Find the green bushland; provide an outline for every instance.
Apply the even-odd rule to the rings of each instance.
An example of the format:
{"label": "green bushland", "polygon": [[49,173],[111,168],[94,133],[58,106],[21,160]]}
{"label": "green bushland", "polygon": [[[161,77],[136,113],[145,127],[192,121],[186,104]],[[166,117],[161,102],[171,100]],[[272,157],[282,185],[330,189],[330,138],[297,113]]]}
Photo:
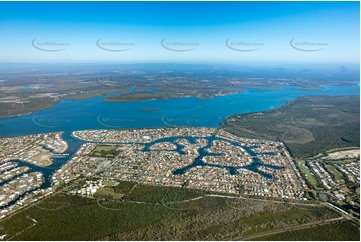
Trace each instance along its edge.
{"label": "green bushland", "polygon": [[98,96],[104,96],[108,94],[111,94],[119,92],[124,92],[129,91],[129,88],[115,88],[107,87],[112,89],[99,89],[95,91],[88,92],[84,92],[73,95],[67,98],[70,100],[83,100],[91,98]]}
{"label": "green bushland", "polygon": [[221,126],[230,132],[245,137],[280,141],[284,142],[292,154],[297,158],[301,158],[310,157],[337,147],[344,147],[359,146],[360,132],[360,105],[359,96],[304,96],[291,101],[281,107],[271,110],[262,112],[233,115],[221,123]]}
{"label": "green bushland", "polygon": [[[21,231],[13,240],[227,240],[255,233],[338,217],[337,213],[325,207],[314,208],[310,209],[306,206],[297,206],[284,203],[277,203],[270,201],[215,197],[204,197],[198,200],[187,202],[180,202],[185,198],[192,198],[199,195],[199,191],[186,189],[172,189],[161,187],[143,186],[135,187],[130,196],[139,202],[126,201],[119,201],[100,199],[91,199],[61,194],[56,194],[40,202],[38,206],[34,206],[21,211],[8,219],[0,221],[0,226],[4,228],[2,232],[10,237]],[[166,198],[178,202],[162,204],[153,203]],[[37,220],[37,225],[25,231],[33,222],[27,216]]]}
{"label": "green bushland", "polygon": [[113,188],[116,193],[119,193],[128,194],[135,184],[134,182],[126,181],[122,181],[120,182],[115,186]]}
{"label": "green bushland", "polygon": [[331,241],[329,240],[336,241],[360,241],[360,232],[359,228],[352,223],[348,221],[341,221],[335,223],[317,226],[305,229],[285,232],[278,234],[260,237],[255,238],[254,240],[261,241]]}
{"label": "green bushland", "polygon": [[354,144],[358,146],[360,146],[360,130],[358,130],[354,132],[344,136],[342,138],[344,141]]}
{"label": "green bushland", "polygon": [[228,87],[220,83],[212,87],[208,87],[203,85],[198,82],[192,82],[188,85],[192,86],[192,88],[184,88],[184,81],[179,83],[179,86],[173,85],[161,84],[164,86],[159,86],[156,88],[160,91],[154,92],[148,92],[147,89],[141,87],[137,87],[135,93],[129,93],[111,96],[104,97],[103,100],[109,102],[127,102],[145,100],[160,100],[190,96],[201,98],[209,98],[218,94],[221,89],[223,93],[232,93],[239,92],[237,93],[244,92],[238,88]]}

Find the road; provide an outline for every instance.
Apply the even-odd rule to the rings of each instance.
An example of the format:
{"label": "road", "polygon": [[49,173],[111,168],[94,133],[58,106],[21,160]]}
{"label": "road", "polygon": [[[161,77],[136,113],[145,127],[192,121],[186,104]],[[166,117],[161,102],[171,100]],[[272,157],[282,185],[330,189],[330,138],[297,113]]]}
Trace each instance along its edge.
{"label": "road", "polygon": [[292,227],[284,228],[285,229],[280,229],[264,232],[259,233],[246,236],[243,236],[232,239],[232,240],[239,241],[248,240],[258,238],[264,236],[277,234],[289,231],[300,230],[317,226],[329,224],[334,222],[346,220],[344,217],[337,217],[339,218],[335,218],[322,221],[305,224],[300,225]]}
{"label": "road", "polygon": [[33,223],[33,224],[19,232],[12,236],[8,238],[6,238],[7,241],[10,240],[15,237],[27,230],[28,230],[33,227],[36,226],[37,222],[35,219],[28,216],[26,217],[31,220]]}
{"label": "road", "polygon": [[74,183],[68,186],[66,186],[57,191],[52,193],[45,197],[37,201],[30,205],[20,209],[12,213],[8,216],[2,219],[1,222],[2,222],[9,219],[15,215],[24,211],[34,206],[37,206],[37,204],[41,203],[53,196],[61,193],[65,190],[70,188],[76,185],[82,180],[85,180],[83,179],[77,179],[79,180],[75,180]]}

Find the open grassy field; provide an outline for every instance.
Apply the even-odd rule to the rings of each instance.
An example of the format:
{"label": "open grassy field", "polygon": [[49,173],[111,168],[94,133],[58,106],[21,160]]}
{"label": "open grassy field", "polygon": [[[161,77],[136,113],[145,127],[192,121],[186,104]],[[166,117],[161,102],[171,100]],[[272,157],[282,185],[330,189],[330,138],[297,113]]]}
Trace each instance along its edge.
{"label": "open grassy field", "polygon": [[337,182],[338,183],[341,185],[345,185],[345,181],[344,177],[333,165],[329,164],[325,164],[325,167],[330,174],[332,174]]}
{"label": "open grassy field", "polygon": [[120,193],[115,193],[113,189],[111,188],[102,188],[97,190],[96,195],[104,197],[111,197],[113,199],[120,199],[125,195]]}
{"label": "open grassy field", "polygon": [[297,162],[297,166],[299,169],[304,178],[308,181],[309,184],[315,188],[317,187],[317,181],[313,174],[310,172],[309,168],[305,166],[305,161],[303,160],[298,160]]}
{"label": "open grassy field", "polygon": [[120,152],[117,146],[107,145],[97,145],[95,149],[91,151],[90,156],[102,157],[113,158],[117,156]]}

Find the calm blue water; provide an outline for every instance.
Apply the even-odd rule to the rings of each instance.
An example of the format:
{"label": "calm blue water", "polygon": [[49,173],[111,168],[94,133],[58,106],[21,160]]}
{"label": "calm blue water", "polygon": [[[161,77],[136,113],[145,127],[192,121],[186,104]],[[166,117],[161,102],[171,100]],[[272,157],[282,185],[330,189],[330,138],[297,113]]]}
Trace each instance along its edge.
{"label": "calm blue water", "polygon": [[[312,91],[298,90],[288,87],[278,90],[260,90],[248,89],[243,93],[211,98],[206,100],[198,100],[195,98],[180,98],[165,100],[152,100],[133,102],[102,102],[102,96],[80,101],[64,100],[50,108],[27,115],[7,118],[0,118],[0,137],[41,133],[59,131],[63,131],[67,133],[75,130],[94,129],[107,129],[182,126],[192,126],[219,127],[219,123],[228,116],[234,114],[267,110],[285,104],[288,100],[305,95],[359,95],[360,91],[358,86],[328,86],[323,90]],[[156,112],[144,112],[144,110],[157,108],[161,109]],[[131,91],[136,90],[133,87]]]}

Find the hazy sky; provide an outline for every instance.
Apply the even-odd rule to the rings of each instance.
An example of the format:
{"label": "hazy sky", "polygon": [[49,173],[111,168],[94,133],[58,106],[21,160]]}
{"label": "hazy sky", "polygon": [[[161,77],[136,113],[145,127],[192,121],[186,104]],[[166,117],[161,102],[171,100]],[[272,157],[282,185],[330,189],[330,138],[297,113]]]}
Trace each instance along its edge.
{"label": "hazy sky", "polygon": [[177,2],[158,2],[154,3],[142,2],[37,2],[33,3],[21,2],[0,2],[0,62],[152,62],[206,62],[235,63],[270,62],[343,63],[359,63],[360,42],[359,2]]}

